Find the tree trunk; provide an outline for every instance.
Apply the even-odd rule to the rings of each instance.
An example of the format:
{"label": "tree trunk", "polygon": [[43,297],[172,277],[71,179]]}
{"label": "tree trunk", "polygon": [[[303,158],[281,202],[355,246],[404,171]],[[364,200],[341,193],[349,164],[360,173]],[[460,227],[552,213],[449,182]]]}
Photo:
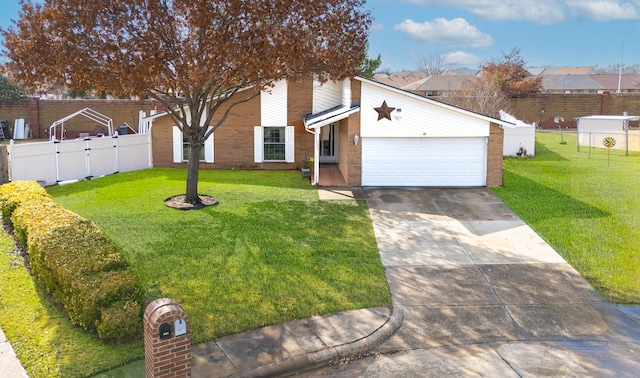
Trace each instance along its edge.
{"label": "tree trunk", "polygon": [[200,204],[201,202],[198,193],[198,180],[200,157],[200,153],[202,146],[197,137],[189,136],[190,147],[189,152],[189,158],[187,166],[187,176],[186,185],[185,202],[194,205]]}

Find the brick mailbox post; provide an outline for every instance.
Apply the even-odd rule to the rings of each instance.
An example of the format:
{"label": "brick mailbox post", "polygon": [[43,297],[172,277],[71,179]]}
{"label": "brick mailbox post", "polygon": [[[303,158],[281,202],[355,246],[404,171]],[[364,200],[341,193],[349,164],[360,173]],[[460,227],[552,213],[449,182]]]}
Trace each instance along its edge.
{"label": "brick mailbox post", "polygon": [[144,336],[145,358],[145,369],[147,378],[178,378],[191,377],[191,332],[189,318],[181,305],[173,299],[167,298],[153,300],[147,307],[144,314]]}

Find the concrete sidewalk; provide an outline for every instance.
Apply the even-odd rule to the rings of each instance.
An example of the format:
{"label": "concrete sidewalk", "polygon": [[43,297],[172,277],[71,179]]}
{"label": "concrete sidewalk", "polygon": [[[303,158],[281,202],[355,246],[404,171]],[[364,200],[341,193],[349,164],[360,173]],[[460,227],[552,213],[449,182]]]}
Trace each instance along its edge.
{"label": "concrete sidewalk", "polygon": [[22,377],[28,377],[25,371],[17,357],[13,348],[11,344],[10,344],[1,328],[0,329],[0,371],[3,377],[15,378]]}
{"label": "concrete sidewalk", "polygon": [[[298,320],[222,337],[210,342],[192,346],[192,377],[226,377],[230,376],[249,377],[261,377],[276,376],[316,367],[329,361],[370,350],[388,339],[401,326],[403,315],[400,310],[391,310],[387,308],[374,308],[350,311]],[[144,377],[144,359],[97,376],[103,378]]]}

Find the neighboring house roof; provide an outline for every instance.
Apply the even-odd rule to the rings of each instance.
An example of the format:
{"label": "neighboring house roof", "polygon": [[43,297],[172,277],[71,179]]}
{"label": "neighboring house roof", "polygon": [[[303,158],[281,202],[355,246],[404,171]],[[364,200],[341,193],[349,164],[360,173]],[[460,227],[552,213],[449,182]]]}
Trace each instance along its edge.
{"label": "neighboring house roof", "polygon": [[592,67],[588,66],[575,67],[571,66],[565,66],[561,67],[531,67],[526,69],[534,76],[555,75],[579,75],[596,74]]}
{"label": "neighboring house roof", "polygon": [[513,125],[511,122],[505,121],[487,116],[445,103],[423,96],[383,83],[361,77],[357,77],[354,79],[379,87],[384,88],[397,93],[402,94],[421,101],[427,103],[440,107],[459,112],[474,117],[506,127]]}
{"label": "neighboring house roof", "polygon": [[417,71],[403,71],[389,74],[385,73],[379,73],[375,74],[373,80],[382,83],[396,87],[400,88],[417,81],[426,77],[427,75],[421,72]]}
{"label": "neighboring house roof", "polygon": [[624,74],[620,75],[616,74],[595,74],[593,75],[588,75],[591,79],[598,83],[604,88],[610,90],[616,90],[618,87],[618,82],[620,79],[620,85],[621,89],[640,89],[640,74]]}
{"label": "neighboring house roof", "polygon": [[542,91],[575,90],[601,90],[605,88],[587,75],[544,75],[542,78]]}
{"label": "neighboring house roof", "polygon": [[436,75],[428,77],[410,85],[400,88],[406,90],[431,91],[458,91],[466,81],[476,76],[473,75]]}

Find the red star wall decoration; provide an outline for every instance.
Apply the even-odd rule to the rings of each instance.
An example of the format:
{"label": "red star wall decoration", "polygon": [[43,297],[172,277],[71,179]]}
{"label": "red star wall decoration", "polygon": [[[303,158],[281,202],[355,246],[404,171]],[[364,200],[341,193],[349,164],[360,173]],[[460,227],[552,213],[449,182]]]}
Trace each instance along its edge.
{"label": "red star wall decoration", "polygon": [[383,103],[381,107],[377,107],[373,109],[378,113],[378,121],[384,118],[386,118],[391,121],[391,112],[392,112],[397,108],[389,107],[386,102],[387,101],[383,101]]}

